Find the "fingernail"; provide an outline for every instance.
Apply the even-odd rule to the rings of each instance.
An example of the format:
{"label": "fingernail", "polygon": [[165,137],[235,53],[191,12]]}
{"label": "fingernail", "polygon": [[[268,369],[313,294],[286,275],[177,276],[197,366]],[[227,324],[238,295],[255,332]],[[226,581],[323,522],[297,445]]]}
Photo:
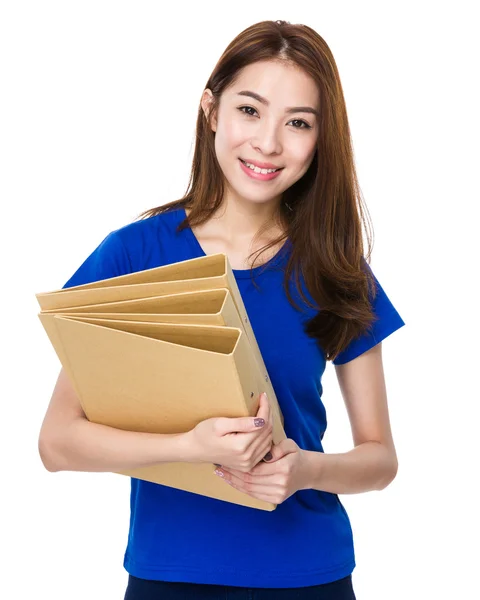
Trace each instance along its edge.
{"label": "fingernail", "polygon": [[257,427],[261,427],[265,425],[265,420],[262,418],[255,418],[254,421],[255,426]]}
{"label": "fingernail", "polygon": [[224,473],[221,471],[219,471],[218,469],[214,471],[217,476],[218,474],[218,476],[223,478],[224,477]]}
{"label": "fingernail", "polygon": [[269,452],[264,456],[264,460],[268,461],[272,459],[273,457],[272,453],[270,452]]}

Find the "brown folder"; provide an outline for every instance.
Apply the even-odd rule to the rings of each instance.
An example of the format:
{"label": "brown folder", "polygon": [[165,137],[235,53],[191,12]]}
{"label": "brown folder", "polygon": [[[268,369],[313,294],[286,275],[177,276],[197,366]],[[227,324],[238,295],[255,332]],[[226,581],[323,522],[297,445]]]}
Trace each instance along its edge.
{"label": "brown folder", "polygon": [[[229,367],[241,383],[236,389],[253,388],[253,396],[243,398],[243,404],[234,405],[240,410],[231,416],[255,415],[258,407],[258,395],[265,390],[271,403],[274,426],[273,439],[276,444],[286,437],[283,427],[283,418],[250,324],[236,282],[225,254],[209,256],[65,289],[36,295],[42,310],[39,316],[55,349],[77,392],[87,417],[91,420],[117,427],[115,419],[118,389],[111,384],[115,378],[108,373],[127,373],[126,364],[116,352],[112,354],[110,341],[121,340],[120,347],[129,351],[134,347],[153,349],[163,356],[181,349],[190,358],[206,354],[224,368],[225,356],[230,356]],[[210,464],[188,463],[162,463],[154,466],[122,473],[131,476],[265,510],[273,510],[276,506],[259,501],[228,486],[214,475]],[[93,400],[90,394],[97,378],[105,385],[106,410],[107,421],[99,421],[95,406],[99,398]],[[159,416],[150,400],[144,398],[145,407],[152,412],[144,422],[153,423]],[[85,374],[97,372],[94,364],[105,364],[106,360],[109,368],[85,383]],[[201,324],[208,328],[203,330],[213,350],[204,349],[197,333]],[[167,390],[159,406],[168,408],[175,399]],[[124,423],[123,428],[135,431],[138,424],[132,415],[131,425]],[[228,403],[212,416],[228,416]],[[207,370],[201,370],[204,380],[213,374]],[[137,393],[144,394],[144,386],[137,383]],[[236,342],[232,337],[234,330],[238,335]],[[192,429],[192,421],[183,426]],[[101,374],[107,372],[106,379],[101,379]],[[84,375],[79,378],[78,368]],[[184,381],[193,381],[184,376]]]}
{"label": "brown folder", "polygon": [[[214,417],[238,417],[255,415],[258,409],[258,399],[262,389],[258,384],[257,365],[245,334],[239,329],[230,327],[109,320],[75,316],[55,315],[53,319],[66,360],[65,367],[76,388],[86,414],[91,421],[130,431],[143,431],[155,433],[179,433],[191,430],[200,421]],[[258,509],[273,510],[276,505],[256,499],[229,486],[214,474],[211,463],[187,463],[173,462],[118,472],[126,475]]]}
{"label": "brown folder", "polygon": [[186,292],[219,289],[229,289],[242,323],[242,327],[250,343],[256,360],[265,383],[265,390],[275,412],[283,423],[283,417],[271,382],[257,343],[237,284],[226,255],[221,253],[180,262],[106,279],[91,283],[44,293],[37,293],[36,297],[42,312],[49,311],[56,312],[64,308],[74,309],[88,305],[106,303],[176,294]]}

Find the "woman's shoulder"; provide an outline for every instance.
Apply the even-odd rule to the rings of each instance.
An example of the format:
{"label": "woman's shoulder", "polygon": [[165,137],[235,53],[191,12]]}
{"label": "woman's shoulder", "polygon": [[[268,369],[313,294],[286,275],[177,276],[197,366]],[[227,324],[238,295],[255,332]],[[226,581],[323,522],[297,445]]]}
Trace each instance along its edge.
{"label": "woman's shoulder", "polygon": [[175,234],[177,226],[184,218],[184,214],[181,208],[169,209],[158,214],[129,223],[112,231],[109,235],[131,252],[141,248],[152,243],[168,243],[169,239]]}
{"label": "woman's shoulder", "polygon": [[162,258],[168,248],[175,246],[177,227],[185,217],[184,209],[175,207],[154,215],[131,222],[112,231],[107,237],[110,238],[111,246],[119,248],[129,257],[131,271],[142,270],[162,263]]}
{"label": "woman's shoulder", "polygon": [[132,222],[110,231],[88,256],[63,287],[70,287],[118,276],[158,266],[165,263],[171,247],[177,247],[172,241],[176,231],[176,225],[184,219],[181,209],[169,210],[147,218]]}
{"label": "woman's shoulder", "polygon": [[176,227],[183,219],[185,214],[183,209],[175,207],[154,215],[136,220],[114,230],[109,234],[120,239],[125,244],[134,243],[138,240],[150,237],[156,238],[160,231],[163,235],[167,235],[175,233]]}

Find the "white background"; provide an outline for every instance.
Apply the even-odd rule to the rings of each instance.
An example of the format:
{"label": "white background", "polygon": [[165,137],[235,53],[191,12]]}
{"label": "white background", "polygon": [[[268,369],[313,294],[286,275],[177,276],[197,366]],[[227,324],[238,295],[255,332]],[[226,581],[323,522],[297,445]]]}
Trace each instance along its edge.
{"label": "white background", "polygon": [[[341,497],[353,524],[357,563],[353,578],[358,600],[389,600],[478,597],[478,497],[472,490],[478,475],[478,298],[473,292],[479,271],[477,207],[479,202],[478,35],[473,14],[474,2],[261,2],[166,3],[147,1],[2,1],[0,13],[0,135],[1,169],[2,347],[1,508],[2,590],[11,582],[10,600],[34,597],[113,600],[123,598],[127,577],[122,565],[128,530],[129,480],[117,474],[47,473],[37,453],[38,434],[60,366],[37,315],[36,293],[60,288],[108,232],[134,220],[141,211],[183,196],[192,156],[196,112],[204,84],[226,45],[247,26],[267,18],[306,24],[316,29],[332,49],[339,69],[347,105],[361,187],[374,224],[375,242],[371,266],[407,325],[383,342],[391,421],[401,466],[396,480],[384,491]],[[348,451],[352,436],[331,363],[323,380],[329,427],[324,441],[326,452]]]}

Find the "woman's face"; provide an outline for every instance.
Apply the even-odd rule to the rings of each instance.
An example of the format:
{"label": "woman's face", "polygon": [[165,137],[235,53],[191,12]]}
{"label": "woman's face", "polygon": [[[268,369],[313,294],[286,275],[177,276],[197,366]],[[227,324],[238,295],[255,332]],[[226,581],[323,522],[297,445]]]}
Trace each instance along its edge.
{"label": "woman's face", "polygon": [[[233,194],[237,200],[263,204],[279,201],[283,192],[303,176],[314,158],[318,133],[319,95],[314,81],[297,67],[274,61],[261,61],[244,68],[235,82],[222,94],[217,116],[213,116],[211,124],[215,135],[216,156],[227,182],[227,194]],[[209,112],[210,90],[205,90],[202,100],[203,111]],[[275,176],[258,170],[266,166],[270,168],[282,168]],[[257,166],[255,171],[241,162]]]}

